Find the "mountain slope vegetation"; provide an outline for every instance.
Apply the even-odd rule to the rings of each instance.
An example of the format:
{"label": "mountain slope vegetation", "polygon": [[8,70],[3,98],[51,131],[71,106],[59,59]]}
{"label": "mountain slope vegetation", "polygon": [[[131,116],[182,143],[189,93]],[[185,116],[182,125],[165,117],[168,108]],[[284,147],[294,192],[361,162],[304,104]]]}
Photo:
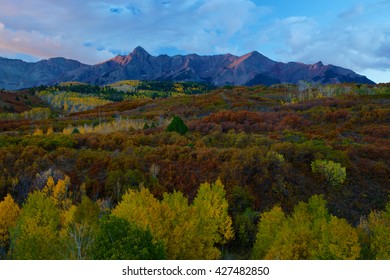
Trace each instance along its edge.
{"label": "mountain slope vegetation", "polygon": [[[151,81],[149,85],[158,95],[143,92],[139,85],[148,86],[146,81],[125,81],[113,85],[101,87],[84,84],[60,84],[55,86],[31,88],[29,99],[40,100],[15,112],[0,113],[0,209],[10,209],[0,212],[0,257],[12,259],[98,259],[106,251],[95,244],[106,244],[111,231],[129,246],[138,245],[141,251],[127,250],[115,243],[106,258],[125,258],[131,253],[132,258],[205,259],[227,258],[316,259],[387,259],[389,250],[390,214],[389,210],[390,174],[390,84],[371,85],[353,84],[323,85],[306,83],[265,86],[227,86],[211,89],[201,84],[183,84]],[[186,129],[179,132],[169,130],[173,121]],[[145,236],[135,243],[127,237],[130,233]],[[5,94],[23,98],[24,91]],[[70,110],[71,103],[77,105],[78,110]],[[199,250],[189,250],[194,243]],[[143,94],[133,95],[136,90]]]}

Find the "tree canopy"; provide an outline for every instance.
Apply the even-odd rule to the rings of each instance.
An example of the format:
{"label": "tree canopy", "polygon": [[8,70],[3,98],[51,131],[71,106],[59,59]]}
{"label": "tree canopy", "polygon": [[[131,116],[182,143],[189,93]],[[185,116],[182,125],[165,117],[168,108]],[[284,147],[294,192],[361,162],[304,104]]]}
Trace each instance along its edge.
{"label": "tree canopy", "polygon": [[15,259],[29,259],[40,260],[61,259],[63,256],[59,238],[60,216],[60,212],[56,207],[54,202],[41,191],[35,191],[29,195],[26,202],[22,208],[15,227],[12,232],[11,241],[11,256]]}
{"label": "tree canopy", "polygon": [[187,198],[185,198],[181,192],[176,191],[170,194],[166,193],[161,201],[155,198],[147,189],[143,188],[139,191],[130,190],[123,197],[123,199],[113,211],[113,215],[126,219],[131,223],[134,223],[145,229],[149,227],[154,237],[162,240],[166,247],[168,259],[217,259],[221,253],[216,245],[225,243],[233,238],[232,221],[228,213],[228,204],[225,198],[225,192],[222,184],[219,180],[214,184],[202,184],[199,189],[193,204],[189,204]]}
{"label": "tree canopy", "polygon": [[0,202],[0,259],[9,248],[10,238],[9,232],[15,225],[20,212],[20,209],[10,194],[8,194],[4,199],[4,200]]}
{"label": "tree canopy", "polygon": [[280,207],[274,207],[270,212],[266,212],[261,215],[258,232],[252,254],[254,259],[329,259],[358,259],[360,256],[360,246],[357,231],[343,219],[338,218],[329,214],[327,209],[325,200],[321,196],[315,195],[309,199],[307,203],[301,202],[294,208],[294,212],[289,216],[285,216]]}
{"label": "tree canopy", "polygon": [[124,219],[113,216],[109,216],[101,220],[100,224],[92,250],[92,258],[99,260],[156,260],[165,259],[165,249],[163,243],[153,238],[151,231],[148,229],[142,229]]}

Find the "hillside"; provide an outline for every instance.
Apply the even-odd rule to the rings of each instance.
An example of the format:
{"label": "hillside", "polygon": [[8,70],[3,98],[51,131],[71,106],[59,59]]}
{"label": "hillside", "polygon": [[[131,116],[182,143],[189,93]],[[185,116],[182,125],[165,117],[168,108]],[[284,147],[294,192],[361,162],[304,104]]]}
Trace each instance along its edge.
{"label": "hillside", "polygon": [[42,100],[33,94],[35,93],[28,90],[16,92],[0,91],[0,113],[19,113],[30,110],[35,107],[40,107],[45,106],[45,102]]}
{"label": "hillside", "polygon": [[[335,258],[382,259],[389,251],[386,243],[373,243],[388,239],[389,192],[390,163],[390,88],[388,84],[372,86],[348,84],[322,86],[309,84],[304,88],[293,85],[238,87],[227,86],[201,93],[179,92],[175,94],[160,94],[160,99],[130,94],[141,81],[125,81],[108,87],[99,87],[82,84],[68,84],[30,89],[36,94],[27,97],[44,99],[39,107],[24,107],[28,111],[0,114],[0,208],[10,201],[8,193],[22,210],[20,218],[8,218],[23,232],[28,207],[34,200],[46,205],[57,219],[51,234],[56,250],[31,251],[30,258],[64,258],[57,255],[58,249],[73,243],[67,237],[74,225],[88,225],[88,234],[99,237],[98,228],[111,221],[98,218],[109,213],[146,229],[165,247],[156,258],[180,259],[203,258]],[[9,239],[17,245],[12,257],[23,259],[32,248],[28,233],[23,237],[5,235],[2,248],[9,249]],[[264,235],[268,219],[278,218],[280,222],[272,222],[275,232],[291,232],[292,236],[310,241],[295,255],[290,255],[300,243],[298,239],[289,243],[278,234]],[[83,258],[102,258],[97,243],[91,243],[82,253]],[[333,229],[340,233],[328,252],[325,238]],[[164,92],[180,85],[154,82],[149,85]],[[67,258],[78,258],[77,251],[65,251]],[[204,251],[190,250],[195,243],[205,247]],[[222,236],[211,226],[221,222]],[[13,96],[23,99],[24,92],[15,92]],[[207,214],[214,211],[223,211],[213,218]],[[11,94],[1,92],[2,102]],[[342,253],[336,253],[334,248],[344,248]],[[316,229],[317,219],[324,225]],[[194,90],[203,87],[192,83]],[[173,132],[166,132],[168,125],[173,128]],[[207,197],[215,197],[210,205]],[[301,226],[293,226],[297,218]],[[178,123],[172,125],[173,119],[179,119]],[[326,246],[320,250],[316,244]]]}

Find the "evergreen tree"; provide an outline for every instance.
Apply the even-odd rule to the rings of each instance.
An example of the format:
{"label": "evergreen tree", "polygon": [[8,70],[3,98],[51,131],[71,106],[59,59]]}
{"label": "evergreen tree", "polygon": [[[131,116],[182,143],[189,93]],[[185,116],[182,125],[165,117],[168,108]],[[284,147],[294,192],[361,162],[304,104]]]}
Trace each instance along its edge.
{"label": "evergreen tree", "polygon": [[180,117],[176,116],[174,116],[172,121],[171,122],[168,126],[166,130],[168,132],[176,132],[182,135],[183,135],[188,132],[188,128],[184,122]]}
{"label": "evergreen tree", "polygon": [[75,127],[72,132],[72,134],[80,134],[80,132],[77,127]]}

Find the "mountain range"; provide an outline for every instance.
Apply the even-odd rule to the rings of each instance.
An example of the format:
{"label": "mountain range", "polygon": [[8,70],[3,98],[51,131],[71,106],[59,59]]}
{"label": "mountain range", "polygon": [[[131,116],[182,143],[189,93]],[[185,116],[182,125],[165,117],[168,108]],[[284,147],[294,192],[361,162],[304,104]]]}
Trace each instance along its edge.
{"label": "mountain range", "polygon": [[68,81],[76,81],[99,85],[105,85],[122,80],[148,80],[191,81],[209,83],[217,86],[226,85],[255,85],[260,84],[269,85],[283,83],[297,83],[302,80],[310,82],[315,82],[324,84],[350,82],[368,84],[375,84],[371,80],[348,69],[332,65],[323,65],[322,61],[314,64],[306,64],[295,62],[284,63],[274,61],[255,51],[239,57],[231,54],[204,56],[195,54],[170,56],[166,55],[152,56],[141,47],[137,47],[129,55],[119,55],[107,61],[94,65],[87,65],[74,60],[62,58],[54,58],[42,60],[34,63],[30,63],[14,59],[0,58],[0,88],[11,90],[26,88],[42,85],[51,85]]}

